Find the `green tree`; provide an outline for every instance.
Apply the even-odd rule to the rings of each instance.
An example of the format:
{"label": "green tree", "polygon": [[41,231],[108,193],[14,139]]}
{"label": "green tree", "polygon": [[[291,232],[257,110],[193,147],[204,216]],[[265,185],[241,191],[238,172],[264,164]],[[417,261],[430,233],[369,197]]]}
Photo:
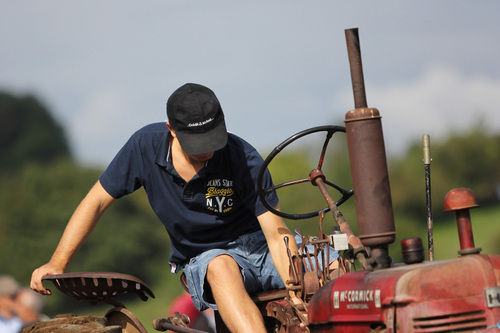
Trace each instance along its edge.
{"label": "green tree", "polygon": [[[481,205],[487,205],[498,202],[496,191],[500,183],[500,135],[490,134],[482,123],[478,123],[467,132],[459,133],[461,132],[452,133],[448,138],[437,144],[433,147],[433,154],[435,162],[435,172],[437,177],[435,185],[438,190],[444,192],[456,187],[468,187],[473,190],[478,200]],[[447,188],[441,188],[446,184]]]}
{"label": "green tree", "polygon": [[[6,93],[0,93],[0,144],[2,159],[0,170],[0,259],[2,265],[0,272],[12,275],[22,283],[28,285],[32,270],[48,261],[57,245],[66,224],[76,207],[96,181],[102,170],[83,168],[74,164],[62,128],[39,101],[33,96],[15,97]],[[73,259],[67,271],[111,271],[134,275],[152,284],[169,272],[168,261],[169,241],[166,233],[150,208],[144,191],[137,192],[117,201],[104,215],[95,230]],[[67,299],[54,297],[47,310],[49,314],[68,310],[67,305],[76,305]]]}
{"label": "green tree", "polygon": [[29,161],[44,164],[49,163],[61,157],[70,157],[70,152],[64,132],[62,128],[54,119],[43,104],[37,98],[32,95],[17,96],[4,92],[0,92],[0,156],[2,156],[2,162],[0,165],[0,173],[10,170],[14,170]]}
{"label": "green tree", "polygon": [[[67,222],[78,204],[95,182],[100,171],[80,168],[69,161],[62,160],[43,167],[32,164],[26,166],[12,177],[6,178],[1,182],[2,191],[0,195],[0,261],[2,265],[1,271],[11,274],[24,284],[28,284],[33,270],[49,260],[61,236]],[[169,241],[166,233],[149,207],[143,190],[118,200],[103,216],[93,233],[78,252],[66,272],[89,271],[102,271],[117,272],[134,275],[149,283],[153,283],[163,275],[168,274],[168,255]],[[69,311],[60,307],[65,304],[55,302],[48,311]],[[67,304],[78,306],[73,301]],[[62,302],[69,301],[63,298]]]}
{"label": "green tree", "polygon": [[[486,205],[498,203],[498,197],[496,192],[500,183],[500,153],[500,135],[488,133],[482,122],[471,127],[469,131],[452,133],[445,138],[435,140],[431,137],[431,152],[432,158],[431,171],[432,200],[434,217],[440,217],[443,213],[443,204],[445,195],[453,188],[468,187],[474,192],[480,205]],[[413,143],[402,157],[390,158],[390,178],[394,209],[401,216],[405,216],[424,221],[426,217],[425,196],[425,184],[422,145],[421,141]]]}

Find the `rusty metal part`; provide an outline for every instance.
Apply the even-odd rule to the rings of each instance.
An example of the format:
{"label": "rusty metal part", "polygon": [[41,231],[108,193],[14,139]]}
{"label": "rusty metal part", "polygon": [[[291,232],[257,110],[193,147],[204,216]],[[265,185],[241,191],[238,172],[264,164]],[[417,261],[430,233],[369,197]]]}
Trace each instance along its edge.
{"label": "rusty metal part", "polygon": [[[364,246],[374,246],[391,244],[395,239],[395,229],[387,164],[382,129],[380,118],[375,117],[369,118],[364,118],[364,110],[357,109],[347,112],[346,117],[346,131],[354,193],[359,232],[359,236]],[[378,110],[372,109],[372,114],[378,114]]]}
{"label": "rusty metal part", "polygon": [[251,295],[252,300],[257,303],[258,302],[265,302],[272,301],[285,298],[288,294],[288,291],[285,289],[277,289],[275,290],[268,290],[259,292]]}
{"label": "rusty metal part", "polygon": [[[306,315],[301,311],[303,310],[307,311],[307,309],[300,309],[299,306],[298,306],[294,304],[290,301],[285,299],[286,303],[287,301],[294,311],[297,317],[304,326],[305,327],[307,327],[308,323],[308,322]],[[290,329],[289,331],[294,332],[298,332],[294,329]],[[303,332],[303,330],[298,331],[301,332]]]}
{"label": "rusty metal part", "polygon": [[289,259],[290,271],[290,276],[292,280],[290,282],[294,284],[298,284],[299,282],[298,274],[289,246],[289,240],[288,236],[285,236],[284,239],[285,245],[287,250],[287,254]]}
{"label": "rusty metal part", "polygon": [[281,326],[279,332],[288,333],[302,333],[309,332],[307,325],[307,319],[302,313],[300,309],[299,309],[290,302],[286,300],[280,300],[278,301],[269,302],[266,306],[266,313],[268,317],[274,318],[280,322]]}
{"label": "rusty metal part", "polygon": [[372,267],[374,269],[386,268],[390,267],[392,263],[392,259],[389,255],[388,250],[388,246],[386,245],[377,245],[379,246],[375,246],[370,249],[370,257],[367,261],[368,265]]}
{"label": "rusty metal part", "polygon": [[320,278],[320,285],[323,285],[324,280],[323,279],[321,273],[319,262],[319,258],[318,260],[319,255],[318,246],[314,246],[314,257],[316,266],[316,272],[317,274]]}
{"label": "rusty metal part", "polygon": [[[329,262],[325,253],[329,253],[328,247],[331,239],[319,239],[311,237],[308,242],[314,247],[314,254],[313,254],[315,262],[315,269],[314,273],[318,279],[319,283],[319,286],[323,286],[325,284],[329,281]],[[304,295],[308,294],[305,291]],[[305,289],[304,280],[303,285]]]}
{"label": "rusty metal part", "polygon": [[320,211],[318,215],[319,221],[319,237],[320,239],[324,239],[323,226],[323,222],[325,214],[325,212],[324,211]]}
{"label": "rusty metal part", "polygon": [[301,287],[299,291],[297,293],[297,297],[300,298],[306,297],[305,296],[303,289],[304,283],[304,274],[305,270],[301,259],[298,255],[294,255],[293,258],[294,267],[295,267],[297,272],[299,272],[298,274],[299,286]]}
{"label": "rusty metal part", "polygon": [[355,200],[359,232],[359,237],[365,246],[378,246],[382,248],[395,241],[395,229],[385,149],[380,118],[380,114],[377,109],[367,107],[359,40],[358,28],[345,30],[355,105],[355,110],[347,112],[345,119],[347,140]]}
{"label": "rusty metal part", "polygon": [[355,247],[362,246],[361,242],[357,238],[352,231],[352,230],[332,198],[324,182],[324,176],[322,170],[316,169],[311,171],[309,178],[313,184],[317,186],[322,194],[328,206],[332,212],[334,219],[340,228],[340,231],[348,236],[349,243]]}
{"label": "rusty metal part", "polygon": [[312,270],[312,261],[310,261],[310,257],[309,256],[310,266],[308,266],[306,261],[306,257],[308,257],[307,244],[307,237],[303,236],[302,232],[299,228],[295,228],[294,231],[300,236],[302,241],[299,250],[299,257],[301,258],[302,264],[303,267],[306,272]]}
{"label": "rusty metal part", "polygon": [[471,221],[470,214],[469,210],[464,209],[462,210],[456,211],[456,218],[459,237],[460,247],[459,255],[463,255],[472,254],[477,254],[481,252],[482,248],[475,248],[474,240]]}
{"label": "rusty metal part", "polygon": [[446,195],[444,201],[444,211],[456,211],[462,209],[469,209],[474,208],[479,206],[473,191],[467,188],[456,188],[449,191]]}
{"label": "rusty metal part", "polygon": [[294,321],[294,313],[290,306],[283,300],[277,301],[269,302],[266,307],[267,315],[276,318],[283,325],[287,326],[291,326]]}
{"label": "rusty metal part", "polygon": [[304,297],[312,295],[320,288],[319,280],[317,275],[313,272],[306,272],[304,275],[304,282],[303,286],[304,292]]}
{"label": "rusty metal part", "polygon": [[303,235],[301,230],[298,227],[294,229],[294,232],[300,236],[302,240],[301,247],[299,249],[299,254],[302,254],[304,250],[305,246],[306,248],[306,244],[303,240],[306,238]]}
{"label": "rusty metal part", "polygon": [[167,319],[163,318],[156,318],[153,322],[153,328],[158,331],[165,331],[169,330],[174,332],[183,333],[208,333],[208,332],[190,328],[188,327],[184,327],[173,324]]}
{"label": "rusty metal part", "polygon": [[117,325],[122,328],[122,333],[147,333],[146,329],[135,315],[131,312],[125,308],[121,307],[117,307],[110,310],[106,313],[105,318],[107,319],[106,326],[112,326]]}
{"label": "rusty metal part", "polygon": [[330,261],[330,253],[329,248],[330,244],[330,240],[328,237],[328,243],[324,244],[324,249],[323,256],[325,260],[323,268],[323,273],[326,283],[329,279],[329,273],[330,268],[329,267],[331,262]]}
{"label": "rusty metal part", "polygon": [[412,238],[408,238],[401,241],[402,255],[403,253],[403,259],[406,264],[410,264],[419,263],[424,261],[424,251],[421,237],[414,237]]}
{"label": "rusty metal part", "polygon": [[[313,263],[311,256],[307,247],[305,247],[305,254],[308,260],[309,265],[310,269],[310,271],[312,271],[314,266]],[[303,242],[307,241],[304,239]],[[307,237],[303,237],[305,238]]]}
{"label": "rusty metal part", "polygon": [[327,247],[329,245],[329,241],[328,239],[328,243],[324,243],[319,245],[319,254],[321,257],[322,273],[321,271],[322,280],[324,284],[328,282],[327,278],[328,276],[328,272],[327,274],[329,262],[328,264],[326,258],[326,253],[330,252],[329,251]]}
{"label": "rusty metal part", "polygon": [[350,65],[352,84],[354,96],[355,108],[363,108],[367,107],[367,103],[366,96],[362,63],[359,39],[358,31],[357,27],[352,29],[346,29],[345,33],[347,45],[348,56]]}
{"label": "rusty metal part", "polygon": [[479,248],[475,248],[470,213],[469,209],[474,208],[479,206],[476,200],[474,193],[468,188],[459,188],[450,190],[445,197],[444,204],[444,211],[455,211],[461,251],[460,249],[459,255],[478,254],[483,249]]}
{"label": "rusty metal part", "polygon": [[154,295],[148,286],[141,280],[133,276],[125,274],[110,272],[80,272],[78,273],[69,273],[50,275],[45,276],[43,280],[51,281],[61,292],[79,301],[96,302],[104,302],[118,306],[125,307],[120,303],[111,298],[119,295],[135,293],[145,302],[148,298],[147,294],[154,299]]}
{"label": "rusty metal part", "polygon": [[175,312],[173,316],[169,316],[167,319],[168,322],[174,325],[180,326],[183,327],[189,327],[190,322],[190,318],[187,315],[183,314],[178,313],[180,312]]}
{"label": "rusty metal part", "polygon": [[328,191],[328,190],[324,182],[324,176],[321,170],[316,169],[310,172],[309,178],[313,184],[317,186],[321,192],[327,203],[333,215],[334,219],[338,225],[341,232],[347,235],[348,243],[354,248],[356,253],[359,254],[358,259],[360,263],[364,269],[369,268],[366,262],[366,258],[362,254],[366,253],[363,245],[359,238],[355,236],[345,218],[338,208]]}
{"label": "rusty metal part", "polygon": [[423,136],[423,158],[425,175],[426,195],[427,220],[428,238],[428,252],[429,260],[432,261],[434,260],[433,227],[432,212],[431,187],[431,176],[430,167],[432,159],[431,160],[430,141],[430,136],[427,134]]}

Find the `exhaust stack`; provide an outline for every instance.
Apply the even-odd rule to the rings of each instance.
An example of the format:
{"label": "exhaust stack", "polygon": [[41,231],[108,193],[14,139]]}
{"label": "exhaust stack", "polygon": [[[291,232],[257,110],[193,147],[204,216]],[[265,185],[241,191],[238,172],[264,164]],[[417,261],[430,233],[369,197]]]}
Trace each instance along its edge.
{"label": "exhaust stack", "polygon": [[367,107],[358,33],[358,28],[345,30],[355,105],[355,109],[347,112],[345,117],[347,142],[352,176],[359,235],[363,245],[371,248],[371,266],[375,268],[390,267],[391,261],[388,252],[388,245],[395,241],[395,229],[385,149],[380,114],[377,109]]}

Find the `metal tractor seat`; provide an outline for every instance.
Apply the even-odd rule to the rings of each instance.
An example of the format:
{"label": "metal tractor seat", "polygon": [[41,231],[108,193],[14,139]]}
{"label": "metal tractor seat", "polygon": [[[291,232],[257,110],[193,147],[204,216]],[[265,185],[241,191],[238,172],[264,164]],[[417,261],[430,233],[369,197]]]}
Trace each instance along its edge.
{"label": "metal tractor seat", "polygon": [[57,289],[66,295],[80,301],[88,302],[92,304],[101,303],[107,303],[115,306],[106,313],[107,326],[117,325],[122,327],[122,332],[147,333],[147,331],[137,317],[127,310],[123,304],[113,299],[119,295],[128,294],[136,294],[141,300],[146,301],[149,297],[156,298],[151,290],[144,282],[137,278],[130,275],[112,272],[80,272],[78,273],[69,273],[50,275],[45,276],[43,280],[51,281]]}

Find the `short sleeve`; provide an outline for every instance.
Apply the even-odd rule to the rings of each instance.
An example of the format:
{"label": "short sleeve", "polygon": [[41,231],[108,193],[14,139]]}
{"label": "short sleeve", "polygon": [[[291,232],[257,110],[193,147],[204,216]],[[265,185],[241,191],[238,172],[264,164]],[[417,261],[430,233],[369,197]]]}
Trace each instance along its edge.
{"label": "short sleeve", "polygon": [[99,180],[104,189],[114,198],[117,199],[133,192],[142,186],[142,175],[144,171],[144,166],[142,150],[140,144],[140,135],[136,133],[131,137],[114,158],[103,173],[100,175]]}

